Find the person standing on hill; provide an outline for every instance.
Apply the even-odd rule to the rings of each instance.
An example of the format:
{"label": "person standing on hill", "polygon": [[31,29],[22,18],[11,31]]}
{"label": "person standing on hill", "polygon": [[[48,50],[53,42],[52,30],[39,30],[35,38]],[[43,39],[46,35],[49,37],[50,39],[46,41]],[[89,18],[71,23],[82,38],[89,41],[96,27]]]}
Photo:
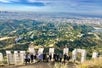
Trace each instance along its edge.
{"label": "person standing on hill", "polygon": [[30,55],[31,63],[33,63],[34,57],[34,55],[32,54]]}
{"label": "person standing on hill", "polygon": [[60,52],[59,57],[59,61],[62,62],[62,58],[63,56]]}
{"label": "person standing on hill", "polygon": [[26,53],[25,58],[25,64],[30,63],[30,54],[28,53]]}

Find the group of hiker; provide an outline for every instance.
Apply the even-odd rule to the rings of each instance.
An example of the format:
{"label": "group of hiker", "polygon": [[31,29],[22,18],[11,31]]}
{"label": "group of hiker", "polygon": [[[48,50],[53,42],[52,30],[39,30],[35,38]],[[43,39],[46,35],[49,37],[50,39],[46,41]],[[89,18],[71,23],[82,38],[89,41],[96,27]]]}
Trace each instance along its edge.
{"label": "group of hiker", "polygon": [[51,61],[56,62],[64,62],[69,61],[70,58],[71,57],[66,54],[60,54],[62,53],[58,54],[59,53],[55,54],[49,54],[45,53],[41,54],[35,54],[27,53],[26,52],[25,57],[24,59],[26,64],[28,63],[32,63],[36,61],[37,61],[41,62],[39,61],[47,62]]}

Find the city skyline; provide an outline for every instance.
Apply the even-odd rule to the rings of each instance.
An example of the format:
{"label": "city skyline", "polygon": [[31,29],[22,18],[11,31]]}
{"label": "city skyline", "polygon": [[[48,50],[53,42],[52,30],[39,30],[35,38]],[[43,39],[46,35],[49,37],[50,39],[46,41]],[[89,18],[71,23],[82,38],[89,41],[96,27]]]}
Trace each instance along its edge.
{"label": "city skyline", "polygon": [[0,11],[25,11],[30,12],[28,11],[35,12],[60,12],[75,13],[85,14],[96,15],[101,15],[102,17],[102,7],[101,9],[102,3],[101,5],[102,1],[102,0],[0,0]]}

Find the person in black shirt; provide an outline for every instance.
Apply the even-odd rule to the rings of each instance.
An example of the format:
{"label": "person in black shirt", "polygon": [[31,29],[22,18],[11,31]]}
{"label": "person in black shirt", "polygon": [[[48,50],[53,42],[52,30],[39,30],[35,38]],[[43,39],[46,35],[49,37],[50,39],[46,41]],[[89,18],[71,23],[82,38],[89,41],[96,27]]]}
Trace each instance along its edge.
{"label": "person in black shirt", "polygon": [[25,64],[30,63],[30,54],[28,53],[26,53],[25,58]]}
{"label": "person in black shirt", "polygon": [[47,60],[46,59],[46,53],[44,53],[43,56],[43,61]]}
{"label": "person in black shirt", "polygon": [[59,61],[62,62],[62,58],[63,56],[60,52],[59,57]]}
{"label": "person in black shirt", "polygon": [[49,56],[50,62],[52,58],[51,55],[51,53]]}
{"label": "person in black shirt", "polygon": [[34,57],[34,55],[32,54],[30,55],[31,63],[33,63]]}
{"label": "person in black shirt", "polygon": [[64,63],[65,63],[67,59],[67,56],[68,55],[64,54]]}

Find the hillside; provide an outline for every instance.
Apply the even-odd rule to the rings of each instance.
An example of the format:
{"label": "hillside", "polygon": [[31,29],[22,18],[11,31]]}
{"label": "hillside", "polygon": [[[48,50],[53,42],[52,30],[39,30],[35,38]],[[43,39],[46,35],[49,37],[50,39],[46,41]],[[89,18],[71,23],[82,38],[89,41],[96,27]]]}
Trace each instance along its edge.
{"label": "hillside", "polygon": [[41,46],[39,45],[47,47],[51,44],[52,44],[56,47],[60,49],[61,48],[62,48],[66,45],[70,48],[71,52],[74,48],[84,48],[90,51],[88,52],[91,52],[91,50],[97,49],[95,50],[101,51],[102,47],[101,45],[102,43],[102,36],[101,32],[91,32],[95,30],[93,25],[83,24],[72,23],[64,22],[65,23],[48,22],[32,20],[3,20],[1,21],[0,22],[0,50],[10,49],[13,50],[13,49],[20,50],[27,50],[28,46],[29,46],[30,42],[34,42],[36,46]]}

